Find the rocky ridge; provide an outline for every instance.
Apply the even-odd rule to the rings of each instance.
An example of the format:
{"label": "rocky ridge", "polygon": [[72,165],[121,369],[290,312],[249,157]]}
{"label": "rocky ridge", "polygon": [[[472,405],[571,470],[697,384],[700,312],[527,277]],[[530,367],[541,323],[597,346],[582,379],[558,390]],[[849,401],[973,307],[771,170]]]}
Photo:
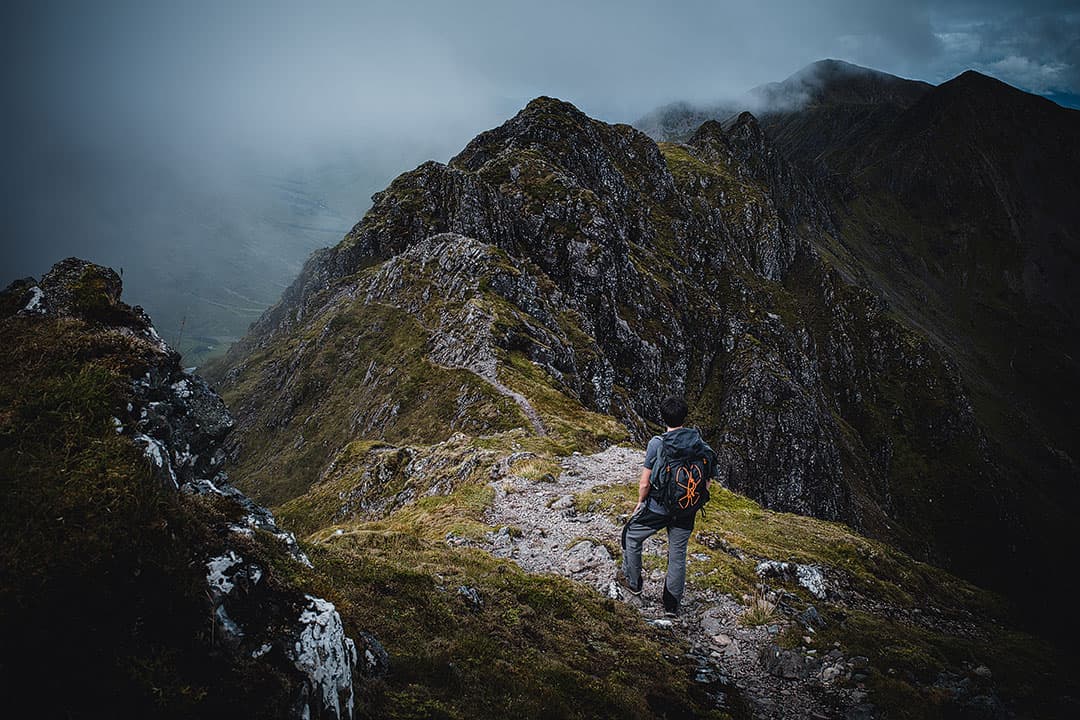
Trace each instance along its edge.
{"label": "rocky ridge", "polygon": [[[812,177],[838,231],[818,247],[842,273],[886,299],[892,311],[930,340],[955,365],[984,436],[989,463],[960,495],[982,504],[956,533],[989,538],[993,553],[952,540],[952,564],[1032,605],[1032,615],[1048,617],[1067,610],[1053,604],[1052,568],[1062,560],[1062,540],[1069,535],[1070,518],[1060,510],[1077,504],[1075,401],[1080,374],[1077,362],[1077,305],[1068,280],[1077,270],[1076,160],[1080,155],[1080,114],[971,70],[935,87],[828,60],[809,66],[768,92],[781,97],[803,96],[794,106],[774,106],[761,116],[763,133],[781,155]],[[925,531],[939,536],[955,532],[943,517],[932,519]],[[1041,591],[1017,593],[1009,588],[1037,586]]]}
{"label": "rocky ridge", "polygon": [[[458,618],[497,636],[508,629],[513,643],[529,642],[539,626],[557,622],[544,597],[570,580],[584,616],[546,652],[548,658],[564,657],[578,641],[595,652],[612,641],[591,635],[611,622],[610,613],[630,609],[642,624],[622,631],[658,644],[653,656],[677,662],[691,684],[682,693],[695,699],[698,716],[710,710],[737,717],[904,718],[911,707],[920,707],[917,717],[1036,717],[1064,712],[1076,702],[1070,684],[1055,670],[1064,659],[1036,640],[1016,633],[1002,600],[835,523],[769,511],[719,486],[691,538],[688,592],[678,619],[663,617],[659,595],[663,574],[663,533],[645,546],[646,590],[643,598],[627,596],[615,584],[619,530],[634,502],[641,449],[616,445],[597,453],[552,457],[539,439],[519,430],[474,438],[461,434],[431,446],[370,445],[354,451],[366,455],[362,475],[334,477],[281,508],[284,522],[302,529],[315,554],[351,552],[401,536],[424,538],[422,554],[402,539],[388,544],[396,563],[416,564],[419,582],[460,610]],[[543,593],[514,599],[509,606],[497,578],[507,576],[505,561],[519,566]],[[486,555],[480,566],[498,568],[489,574],[459,571],[460,562]],[[432,565],[428,552],[442,559]]]}
{"label": "rocky ridge", "polygon": [[[850,283],[815,248],[831,231],[831,217],[806,179],[772,150],[753,116],[743,114],[729,129],[707,124],[687,145],[657,144],[628,126],[606,125],[555,99],[539,98],[501,127],[478,136],[447,165],[427,163],[401,176],[374,198],[374,207],[337,247],[316,253],[293,285],[218,366],[205,369],[237,411],[234,478],[263,502],[282,503],[310,488],[356,435],[396,442],[434,442],[456,431],[487,433],[521,425],[543,430],[565,448],[613,436],[611,432],[560,434],[558,414],[576,407],[618,419],[635,440],[649,436],[658,398],[672,390],[696,399],[691,413],[721,454],[729,484],[772,507],[839,520],[933,558],[949,554],[923,520],[929,507],[916,468],[954,454],[968,486],[987,464],[956,369],[923,338],[895,321],[882,299]],[[388,313],[416,325],[413,341],[397,343],[354,329]],[[404,373],[391,374],[385,351],[390,350]],[[898,468],[898,446],[912,465]],[[556,392],[546,409],[537,394]],[[461,384],[461,367],[475,376]],[[319,434],[314,444],[303,425]],[[282,479],[267,488],[268,474]],[[351,409],[336,407],[347,396]]]}
{"label": "rocky ridge", "polygon": [[[419,713],[471,718],[479,713],[580,717],[789,717],[891,716],[898,703],[928,702],[931,708],[1039,708],[1051,655],[1034,640],[1012,637],[995,598],[833,523],[768,511],[719,487],[692,543],[691,588],[683,618],[669,625],[648,598],[640,608],[612,597],[613,541],[634,489],[631,474],[640,451],[615,446],[595,455],[563,455],[556,438],[531,433],[523,414],[516,429],[485,435],[458,434],[426,447],[353,440],[315,487],[270,514],[230,487],[222,471],[221,439],[232,422],[220,401],[119,300],[119,287],[109,270],[71,260],[41,282],[18,282],[3,294],[4,396],[13,413],[1,417],[5,496],[19,521],[7,517],[0,600],[19,604],[26,582],[65,583],[81,596],[86,612],[54,612],[60,591],[36,592],[33,605],[12,605],[3,617],[45,616],[51,654],[79,657],[80,647],[143,659],[149,649],[168,659],[135,675],[112,675],[107,662],[84,672],[66,692],[85,708],[117,708],[117,700],[94,696],[94,687],[128,687],[123,700],[138,708],[149,681],[159,695],[157,714],[414,717]],[[529,398],[559,434],[602,418],[530,387]],[[430,243],[418,257],[452,266],[461,256],[443,254],[446,243],[501,266],[501,253],[453,236]],[[64,316],[49,316],[49,301],[71,285],[80,290]],[[4,630],[22,659],[34,654],[18,627]],[[77,379],[103,371],[116,382],[99,392]],[[438,275],[471,298],[467,282],[450,270]],[[100,630],[89,618],[104,614],[122,621]],[[137,597],[135,632],[122,611]],[[345,630],[378,626],[387,648],[368,633]],[[394,287],[394,272],[366,290]],[[281,526],[304,532],[301,548]],[[755,606],[766,613],[761,621],[745,620]],[[66,477],[61,493],[49,496],[51,484]],[[119,588],[101,601],[93,588]],[[120,454],[98,459],[100,446]],[[64,454],[48,448],[59,436]]]}

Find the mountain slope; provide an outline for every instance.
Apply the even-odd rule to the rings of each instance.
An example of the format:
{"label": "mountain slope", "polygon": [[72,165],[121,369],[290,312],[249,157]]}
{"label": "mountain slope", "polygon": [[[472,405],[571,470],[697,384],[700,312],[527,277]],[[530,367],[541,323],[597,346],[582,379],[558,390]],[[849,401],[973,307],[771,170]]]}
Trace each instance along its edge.
{"label": "mountain slope", "polygon": [[933,86],[925,82],[908,80],[885,73],[836,60],[824,60],[809,65],[782,82],[761,86],[750,93],[758,107],[766,133],[782,154],[811,171],[839,171],[841,165],[833,155],[875,137],[900,114],[922,98]]}
{"label": "mountain slope", "polygon": [[[987,494],[996,495],[1010,537],[998,548],[1016,560],[987,566],[970,545],[954,567],[983,568],[980,577],[998,587],[1038,586],[1028,599],[1051,596],[1053,557],[1062,557],[1060,543],[1069,531],[1069,510],[1078,500],[1076,459],[1080,428],[1074,420],[1080,373],[1077,363],[1077,304],[1071,288],[1080,255],[1077,160],[1080,143],[1080,114],[972,71],[935,87],[824,60],[777,85],[771,93],[778,98],[799,97],[800,75],[816,79],[799,103],[765,114],[764,131],[783,156],[807,172],[837,233],[823,236],[818,248],[845,277],[883,297],[904,323],[924,335],[957,367],[995,468],[970,488],[977,503]],[[938,482],[929,468],[923,474],[931,486],[952,484],[946,473]],[[1021,548],[1029,548],[1032,561],[1020,560]]]}
{"label": "mountain slope", "polygon": [[221,400],[198,376],[186,374],[141,309],[120,302],[120,279],[113,271],[71,257],[55,265],[40,281],[21,279],[0,295],[0,493],[0,624],[6,651],[0,666],[4,694],[48,717],[232,717],[236,716],[350,718],[359,686],[374,667],[356,652],[383,652],[372,636],[351,640],[333,603],[308,593],[311,583],[296,580],[308,560],[291,534],[280,529],[272,515],[226,483],[220,442],[233,423]]}
{"label": "mountain slope", "polygon": [[[120,278],[108,269],[70,257],[40,279],[18,280],[0,294],[0,623],[7,652],[0,662],[0,686],[14,702],[47,717],[471,718],[480,716],[567,717],[739,717],[742,702],[733,687],[717,709],[712,689],[693,683],[683,644],[647,627],[636,612],[566,580],[536,577],[475,549],[449,547],[436,532],[476,530],[489,490],[465,477],[456,493],[409,504],[394,527],[371,527],[330,544],[299,543],[267,512],[233,488],[220,468],[232,419],[220,399],[200,377],[181,370],[178,354],[161,341],[145,313],[120,301]],[[470,461],[487,483],[499,453],[475,448]],[[407,472],[440,471],[437,447],[420,453]]]}
{"label": "mountain slope", "polygon": [[[999,494],[978,492],[996,472],[954,366],[921,336],[897,322],[879,298],[853,284],[815,249],[833,244],[831,218],[808,181],[770,146],[752,115],[741,115],[727,130],[709,123],[686,145],[656,144],[632,128],[593,121],[566,103],[540,97],[501,127],[478,136],[448,166],[429,162],[401,176],[375,198],[374,207],[337,247],[315,253],[291,288],[217,367],[207,368],[238,415],[233,474],[239,484],[269,504],[284,503],[331,476],[355,440],[429,442],[461,429],[482,435],[516,426],[536,428],[514,396],[520,395],[540,419],[530,448],[567,451],[602,446],[623,433],[604,418],[613,415],[634,440],[644,440],[654,429],[658,401],[667,392],[686,392],[694,420],[719,450],[726,483],[773,508],[835,519],[939,561],[977,560],[964,554],[974,536],[982,543],[1001,543],[1006,511]],[[953,509],[962,505],[973,511],[958,518]],[[393,340],[403,330],[410,343]]]}
{"label": "mountain slope", "polygon": [[[1077,337],[1078,304],[1071,286],[1080,262],[1080,217],[1074,199],[1080,191],[1075,167],[1080,157],[1080,114],[970,71],[928,92],[876,136],[836,152],[835,172],[846,173],[848,187],[831,202],[842,241],[831,248],[838,263],[879,289],[910,325],[920,328],[956,363],[1001,468],[995,487],[1009,497],[1015,543],[1033,549],[1036,557],[1052,556],[1070,524],[1068,509],[1078,502],[1076,453],[1080,443],[1080,428],[1074,420],[1080,383]],[[1043,583],[1044,567],[1040,563],[1025,572],[1026,582]],[[1015,583],[1012,571],[1002,568],[995,584]]]}

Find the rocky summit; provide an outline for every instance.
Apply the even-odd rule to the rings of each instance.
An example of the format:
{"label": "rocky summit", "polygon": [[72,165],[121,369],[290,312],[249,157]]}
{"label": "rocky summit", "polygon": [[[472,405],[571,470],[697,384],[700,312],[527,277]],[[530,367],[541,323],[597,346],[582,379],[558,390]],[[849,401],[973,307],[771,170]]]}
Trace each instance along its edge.
{"label": "rocky summit", "polygon": [[[1067,209],[1048,194],[1056,236],[1036,243],[1035,200],[1013,193],[1010,147],[991,157],[978,133],[954,153],[938,132],[955,132],[993,87],[967,76],[936,88],[828,64],[761,95],[803,98],[769,115],[735,111],[658,142],[631,126],[601,123],[561,100],[539,97],[501,126],[479,135],[447,164],[428,162],[394,180],[338,245],[315,252],[295,281],[223,359],[186,371],[140,308],[126,306],[117,274],[74,257],[1,293],[3,553],[0,598],[7,652],[0,676],[39,699],[46,714],[364,718],[574,717],[803,718],[1065,717],[1077,713],[1073,620],[1049,594],[1069,556],[1061,487],[1076,479],[1070,431],[1052,424],[1069,402],[1032,385],[1030,372],[1051,369],[1063,392],[1076,385],[1074,354],[1034,360],[987,330],[1025,328],[1025,347],[1064,353],[1076,310],[1047,259],[1076,246]],[[616,583],[620,528],[634,507],[643,444],[658,430],[658,401],[670,393],[686,395],[694,424],[718,452],[720,482],[690,541],[687,592],[678,617],[663,616],[661,594],[666,539],[661,532],[644,546],[644,592],[633,597]],[[1072,122],[1039,105],[1038,112],[1001,111],[998,121],[1053,117],[1068,138]],[[924,244],[911,233],[934,226],[945,207],[958,224]],[[948,196],[959,186],[994,191],[996,200]],[[948,176],[919,179],[943,157],[955,158]],[[868,106],[848,125],[836,125],[852,105]],[[961,313],[946,313],[943,298],[969,302]],[[1026,321],[1052,321],[1056,339]],[[1057,567],[1047,586],[1030,582]]]}

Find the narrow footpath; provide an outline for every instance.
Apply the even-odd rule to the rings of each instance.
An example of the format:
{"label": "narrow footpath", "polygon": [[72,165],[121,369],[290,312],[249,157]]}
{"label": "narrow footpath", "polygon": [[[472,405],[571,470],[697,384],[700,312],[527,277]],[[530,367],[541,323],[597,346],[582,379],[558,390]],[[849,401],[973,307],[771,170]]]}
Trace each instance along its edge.
{"label": "narrow footpath", "polygon": [[[782,618],[770,626],[746,627],[738,621],[746,608],[736,597],[694,586],[694,564],[705,556],[688,556],[688,583],[680,614],[676,619],[664,618],[661,597],[666,559],[666,531],[657,532],[644,546],[645,567],[653,566],[640,598],[620,589],[615,582],[621,526],[602,513],[577,512],[573,496],[601,485],[624,484],[636,486],[643,452],[616,446],[593,455],[574,455],[561,460],[562,471],[557,478],[535,481],[509,473],[493,484],[497,495],[485,521],[500,529],[490,534],[486,550],[498,557],[512,559],[528,572],[560,575],[593,587],[598,592],[637,607],[648,624],[658,632],[687,642],[690,657],[697,665],[695,681],[705,685],[720,707],[729,707],[735,690],[756,718],[873,718],[873,713],[862,691],[839,687],[829,682],[829,661],[841,668],[844,661],[836,650],[824,658],[823,672],[800,678],[786,678],[767,663]],[[660,559],[650,563],[649,555]]]}

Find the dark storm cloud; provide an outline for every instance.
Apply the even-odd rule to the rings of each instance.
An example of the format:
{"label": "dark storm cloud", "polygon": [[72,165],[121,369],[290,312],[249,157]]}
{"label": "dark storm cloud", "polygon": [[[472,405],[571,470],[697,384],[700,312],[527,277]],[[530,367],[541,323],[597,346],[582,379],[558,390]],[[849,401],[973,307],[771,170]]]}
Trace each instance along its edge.
{"label": "dark storm cloud", "polygon": [[927,66],[927,80],[943,80],[955,74],[956,68],[964,66],[973,68],[1035,93],[1080,93],[1080,5],[1074,2],[1049,1],[1019,4],[995,2],[981,3],[944,3],[935,14],[936,35],[942,40],[943,52]]}

